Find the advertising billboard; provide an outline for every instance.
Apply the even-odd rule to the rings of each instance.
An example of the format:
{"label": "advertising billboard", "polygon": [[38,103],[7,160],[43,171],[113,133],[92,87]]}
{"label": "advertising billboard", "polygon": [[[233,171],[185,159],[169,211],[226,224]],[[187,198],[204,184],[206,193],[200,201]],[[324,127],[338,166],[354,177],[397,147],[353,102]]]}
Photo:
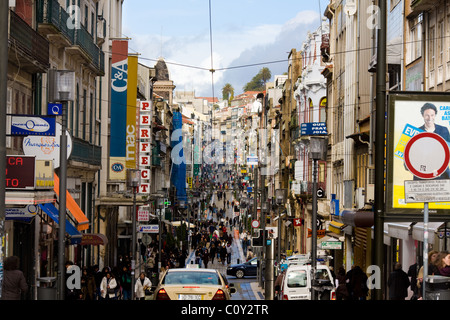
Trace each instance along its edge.
{"label": "advertising billboard", "polygon": [[111,124],[110,149],[109,178],[112,180],[126,180],[126,146],[127,133],[126,129],[127,121],[127,99],[128,77],[128,40],[112,40],[111,75]]}
{"label": "advertising billboard", "polygon": [[[394,92],[389,94],[388,113],[387,112],[388,123],[386,141],[386,215],[398,218],[421,219],[424,207],[424,203],[407,203],[405,195],[405,181],[421,180],[409,170],[405,162],[405,148],[412,137],[424,132],[432,132],[443,138],[447,144],[450,143],[450,95],[440,92]],[[443,219],[444,210],[450,209],[450,202],[429,203],[430,219]],[[423,154],[425,158],[431,159],[439,156],[433,150],[433,144],[426,144],[420,149],[416,149],[415,154],[408,153],[408,157],[418,157]],[[443,173],[433,179],[450,179],[450,170],[447,166]]]}

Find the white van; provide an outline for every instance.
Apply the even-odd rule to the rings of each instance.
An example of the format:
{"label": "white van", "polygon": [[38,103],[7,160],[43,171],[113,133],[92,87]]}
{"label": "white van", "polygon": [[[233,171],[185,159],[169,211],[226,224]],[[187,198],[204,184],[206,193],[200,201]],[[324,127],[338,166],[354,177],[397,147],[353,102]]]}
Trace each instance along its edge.
{"label": "white van", "polygon": [[[307,264],[308,265],[292,265],[288,267],[283,277],[278,298],[280,300],[311,300],[311,265]],[[318,300],[335,300],[336,298],[334,280],[328,266],[324,265],[316,265],[316,280],[319,289],[317,294]]]}

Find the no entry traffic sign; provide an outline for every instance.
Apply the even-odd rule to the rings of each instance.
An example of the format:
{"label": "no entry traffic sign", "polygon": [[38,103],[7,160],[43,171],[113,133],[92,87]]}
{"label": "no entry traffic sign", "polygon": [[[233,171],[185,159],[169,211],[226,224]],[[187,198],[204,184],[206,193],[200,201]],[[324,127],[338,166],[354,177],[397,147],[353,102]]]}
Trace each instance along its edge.
{"label": "no entry traffic sign", "polygon": [[422,132],[412,137],[405,146],[405,151],[404,156],[405,164],[409,171],[415,176],[422,179],[433,179],[438,177],[445,172],[448,167],[450,159],[450,151],[447,142],[442,137],[437,134],[428,132]]}

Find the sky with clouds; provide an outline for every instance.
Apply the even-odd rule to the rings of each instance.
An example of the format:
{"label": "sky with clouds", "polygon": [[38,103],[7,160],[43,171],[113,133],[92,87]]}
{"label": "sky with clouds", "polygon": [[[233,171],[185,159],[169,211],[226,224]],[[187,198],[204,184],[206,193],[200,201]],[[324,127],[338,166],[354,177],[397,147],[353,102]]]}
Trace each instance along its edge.
{"label": "sky with clouds", "polygon": [[[123,4],[123,36],[130,37],[129,48],[130,53],[139,53],[139,62],[148,66],[153,66],[158,58],[163,57],[168,65],[170,76],[176,86],[176,91],[195,91],[196,96],[221,97],[223,84],[230,83],[235,88],[235,94],[242,93],[243,86],[248,82],[264,67],[270,68],[273,76],[287,71],[288,54],[292,48],[299,50],[308,33],[316,30],[320,24],[320,18],[329,0],[283,0],[279,1],[259,0],[211,0],[211,25],[209,15],[210,9],[208,0],[169,0],[165,1],[145,0],[126,0]],[[212,66],[216,70],[212,76],[210,70]],[[212,35],[212,60],[211,57],[211,33]]]}

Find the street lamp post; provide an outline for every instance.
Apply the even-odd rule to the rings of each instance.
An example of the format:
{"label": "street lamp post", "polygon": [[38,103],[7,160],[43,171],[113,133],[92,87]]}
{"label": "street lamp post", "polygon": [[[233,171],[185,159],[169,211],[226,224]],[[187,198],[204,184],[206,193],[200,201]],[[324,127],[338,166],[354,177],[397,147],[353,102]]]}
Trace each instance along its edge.
{"label": "street lamp post", "polygon": [[312,220],[311,225],[312,235],[311,239],[312,243],[311,250],[311,277],[312,281],[311,296],[312,300],[317,300],[315,286],[315,280],[317,265],[317,198],[317,174],[318,160],[324,160],[325,158],[327,143],[326,145],[327,140],[323,138],[311,137],[309,144],[309,156],[313,161],[313,187],[312,194],[313,198],[312,207]]}
{"label": "street lamp post", "polygon": [[157,208],[159,209],[158,220],[158,230],[159,234],[158,249],[158,275],[159,273],[162,265],[161,261],[162,257],[161,252],[162,247],[161,244],[162,243],[161,238],[161,234],[162,236],[161,230],[162,210],[163,210],[165,205],[164,202],[164,198],[161,197],[157,199]]}
{"label": "street lamp post", "polygon": [[49,102],[62,102],[61,128],[60,145],[60,165],[59,198],[59,218],[58,241],[58,294],[59,300],[64,300],[65,294],[65,276],[66,272],[65,265],[65,240],[66,218],[66,203],[67,181],[67,137],[66,133],[67,129],[67,103],[74,100],[75,71],[65,70],[57,70],[53,69],[49,71]]}
{"label": "street lamp post", "polygon": [[287,196],[287,190],[285,189],[276,189],[276,195],[275,193],[276,198],[276,202],[278,207],[278,226],[277,231],[278,235],[277,244],[277,262],[279,266],[281,259],[281,210],[280,210],[282,206],[286,200]]}
{"label": "street lamp post", "polygon": [[[137,190],[140,184],[140,170],[136,169],[127,169],[128,178],[127,178],[128,186],[133,189],[133,200],[132,223],[132,246],[131,269],[131,274],[132,286],[133,289],[136,278],[135,274],[136,262],[136,205],[136,198]],[[135,298],[135,293],[132,288],[132,299],[133,301]]]}

